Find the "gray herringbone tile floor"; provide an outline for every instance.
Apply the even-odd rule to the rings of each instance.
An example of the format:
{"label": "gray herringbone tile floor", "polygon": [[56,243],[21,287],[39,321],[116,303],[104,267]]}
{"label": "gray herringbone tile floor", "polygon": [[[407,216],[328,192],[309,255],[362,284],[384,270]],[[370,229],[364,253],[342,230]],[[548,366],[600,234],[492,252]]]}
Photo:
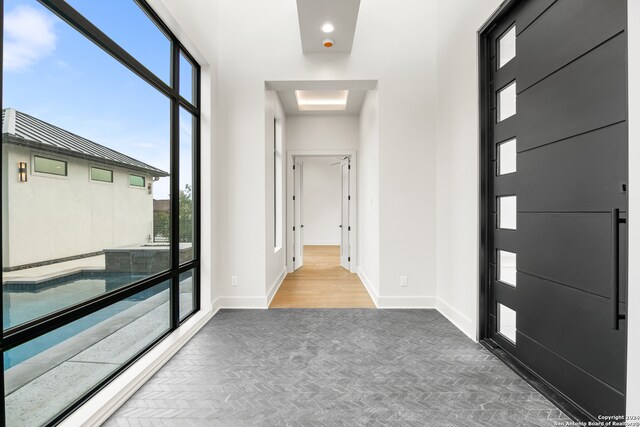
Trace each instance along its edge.
{"label": "gray herringbone tile floor", "polygon": [[549,426],[568,420],[566,416],[481,346],[471,341],[435,310],[315,309],[283,309],[279,310],[222,310],[164,367],[109,419],[105,426],[361,426]]}

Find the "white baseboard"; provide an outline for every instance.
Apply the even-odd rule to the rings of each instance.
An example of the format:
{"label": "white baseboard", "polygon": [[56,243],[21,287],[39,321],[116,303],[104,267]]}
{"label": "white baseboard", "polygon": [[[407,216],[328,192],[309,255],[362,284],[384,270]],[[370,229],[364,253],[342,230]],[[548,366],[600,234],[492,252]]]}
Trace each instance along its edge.
{"label": "white baseboard", "polygon": [[216,300],[208,312],[200,312],[196,314],[147,353],[124,372],[110,383],[64,420],[60,425],[69,427],[86,426],[97,426],[103,423],[142,386],[192,338],[219,310],[219,300]]}
{"label": "white baseboard", "polygon": [[368,277],[362,269],[359,266],[357,269],[357,274],[375,305],[378,307],[379,305],[379,297],[376,291]]}
{"label": "white baseboard", "polygon": [[430,296],[379,296],[378,301],[378,308],[383,309],[436,309],[436,297]]}
{"label": "white baseboard", "polygon": [[438,311],[467,336],[474,341],[477,341],[476,332],[476,328],[473,322],[457,310],[440,298],[437,298],[436,307]]}
{"label": "white baseboard", "polygon": [[287,274],[287,270],[286,266],[285,266],[280,274],[273,283],[271,288],[267,295],[267,307],[270,305],[275,295],[279,289],[285,278]]}

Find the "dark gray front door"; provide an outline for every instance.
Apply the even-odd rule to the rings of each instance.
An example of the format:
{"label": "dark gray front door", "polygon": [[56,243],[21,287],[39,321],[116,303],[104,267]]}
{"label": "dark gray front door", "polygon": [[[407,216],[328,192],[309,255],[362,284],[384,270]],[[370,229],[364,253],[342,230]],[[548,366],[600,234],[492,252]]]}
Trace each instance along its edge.
{"label": "dark gray front door", "polygon": [[529,0],[516,2],[481,34],[484,88],[485,194],[484,269],[485,273],[485,339],[501,348],[591,416],[625,414],[626,332],[627,247],[626,236],[628,155],[627,128],[626,0]]}

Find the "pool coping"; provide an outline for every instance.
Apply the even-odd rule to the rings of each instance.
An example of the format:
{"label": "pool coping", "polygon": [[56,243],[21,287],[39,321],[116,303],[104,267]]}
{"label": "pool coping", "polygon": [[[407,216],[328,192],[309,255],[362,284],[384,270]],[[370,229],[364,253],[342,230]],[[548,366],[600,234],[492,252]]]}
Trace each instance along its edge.
{"label": "pool coping", "polygon": [[169,288],[150,298],[124,310],[79,333],[72,337],[61,342],[39,354],[32,357],[10,368],[5,371],[5,396],[8,396],[45,373],[54,369],[58,366],[67,361],[121,329],[125,326],[137,320],[167,302]]}
{"label": "pool coping", "polygon": [[[6,280],[2,284],[3,290],[14,291],[31,290],[29,291],[44,289],[44,288],[57,286],[62,283],[55,283],[51,284],[46,282],[56,281],[64,279],[68,280],[75,275],[80,275],[86,273],[102,273],[105,275],[130,274],[128,273],[107,272],[103,267],[76,267],[50,274],[43,275],[28,279],[24,278],[18,278]],[[86,279],[93,279],[91,276]],[[27,287],[30,289],[23,289]]]}

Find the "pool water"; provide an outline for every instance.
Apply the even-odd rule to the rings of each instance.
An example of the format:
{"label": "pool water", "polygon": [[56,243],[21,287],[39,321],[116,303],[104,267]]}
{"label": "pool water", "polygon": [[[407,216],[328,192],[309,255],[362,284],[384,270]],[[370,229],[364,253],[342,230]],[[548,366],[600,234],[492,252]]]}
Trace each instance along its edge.
{"label": "pool water", "polygon": [[[140,279],[145,276],[137,276],[129,274],[117,274],[101,272],[82,272],[38,285],[36,289],[16,285],[3,286],[3,322],[4,328],[12,327],[114,290]],[[23,345],[14,348],[4,353],[4,368],[8,369],[49,348],[109,318],[133,305],[138,301],[153,296],[159,290],[152,288],[108,307],[48,333]]]}
{"label": "pool water", "polygon": [[11,283],[3,284],[3,323],[4,329],[10,328],[87,300],[114,290],[145,277],[140,275],[134,275],[127,273],[107,273],[100,271],[82,272],[55,279],[36,285],[23,285]]}

